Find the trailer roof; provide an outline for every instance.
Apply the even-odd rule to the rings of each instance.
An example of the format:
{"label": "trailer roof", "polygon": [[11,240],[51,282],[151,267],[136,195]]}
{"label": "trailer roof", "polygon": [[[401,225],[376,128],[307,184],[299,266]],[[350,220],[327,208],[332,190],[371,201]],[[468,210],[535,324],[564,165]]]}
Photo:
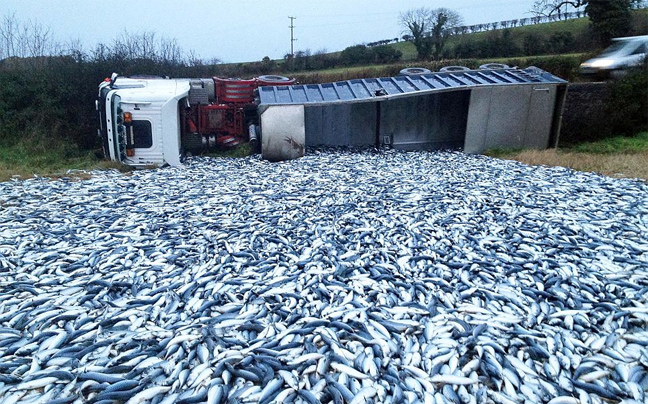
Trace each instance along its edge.
{"label": "trailer roof", "polygon": [[380,78],[357,79],[331,83],[302,85],[258,87],[260,105],[278,105],[370,100],[383,97],[406,96],[435,91],[450,90],[483,86],[499,85],[562,84],[567,82],[534,66],[523,70],[515,68],[491,70],[478,70],[447,72],[439,72],[428,74]]}

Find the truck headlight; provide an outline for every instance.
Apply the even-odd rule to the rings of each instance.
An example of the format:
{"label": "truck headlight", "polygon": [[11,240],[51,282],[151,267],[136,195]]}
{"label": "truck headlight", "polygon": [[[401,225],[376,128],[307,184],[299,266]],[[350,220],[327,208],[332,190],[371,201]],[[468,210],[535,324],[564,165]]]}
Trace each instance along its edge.
{"label": "truck headlight", "polygon": [[610,59],[599,59],[601,60],[597,60],[591,63],[591,66],[597,68],[604,68],[612,66],[614,64],[614,60]]}

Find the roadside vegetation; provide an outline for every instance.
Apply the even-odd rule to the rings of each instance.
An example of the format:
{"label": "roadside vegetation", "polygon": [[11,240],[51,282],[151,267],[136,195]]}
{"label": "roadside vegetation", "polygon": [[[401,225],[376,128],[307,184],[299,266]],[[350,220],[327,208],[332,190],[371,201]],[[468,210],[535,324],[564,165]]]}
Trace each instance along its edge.
{"label": "roadside vegetation", "polygon": [[85,171],[116,169],[122,172],[128,172],[134,169],[116,162],[108,161],[98,158],[93,151],[81,150],[66,145],[49,143],[37,145],[32,142],[21,142],[10,145],[0,146],[0,181],[7,181],[13,179],[24,179],[36,177],[86,179],[91,176]]}
{"label": "roadside vegetation", "polygon": [[243,143],[236,148],[227,150],[215,151],[205,154],[212,157],[233,158],[240,158],[249,156],[254,154],[255,150],[250,143]]}
{"label": "roadside vegetation", "polygon": [[631,137],[619,136],[594,142],[586,142],[567,147],[545,150],[508,150],[500,149],[487,151],[486,155],[498,158],[518,161],[530,165],[561,166],[581,171],[595,172],[612,177],[623,178],[635,178],[648,181],[648,132],[643,132]]}

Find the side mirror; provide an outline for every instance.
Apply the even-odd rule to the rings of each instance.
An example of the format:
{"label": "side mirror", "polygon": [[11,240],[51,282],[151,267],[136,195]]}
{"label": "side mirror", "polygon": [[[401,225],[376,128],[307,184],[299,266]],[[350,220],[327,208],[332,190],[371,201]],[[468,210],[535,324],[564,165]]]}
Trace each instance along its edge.
{"label": "side mirror", "polygon": [[118,74],[116,73],[112,73],[110,81],[110,87],[112,87],[113,86],[115,82],[118,77]]}

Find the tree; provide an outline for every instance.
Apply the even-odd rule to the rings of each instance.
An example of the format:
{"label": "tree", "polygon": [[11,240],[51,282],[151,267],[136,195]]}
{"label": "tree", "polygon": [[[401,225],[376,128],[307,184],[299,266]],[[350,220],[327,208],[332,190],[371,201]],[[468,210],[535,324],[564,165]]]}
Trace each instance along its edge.
{"label": "tree", "polygon": [[398,50],[393,47],[385,45],[379,45],[372,49],[376,63],[392,63],[398,61],[402,56],[402,51]]}
{"label": "tree", "polygon": [[452,10],[444,8],[439,8],[432,11],[432,30],[431,35],[434,45],[434,56],[438,61],[447,39],[451,34],[452,28],[460,25],[463,23],[462,18],[459,14]]}
{"label": "tree", "polygon": [[[531,11],[534,15],[539,16],[546,17],[558,15],[558,17],[563,16],[567,19],[571,13],[568,13],[568,8],[571,6],[579,17],[584,8],[586,14],[589,16],[587,9],[588,4],[592,2],[588,0],[536,0]],[[646,0],[626,0],[619,3],[628,3],[627,8],[639,8],[646,5]],[[608,1],[594,1],[594,3],[600,3],[601,6],[609,2],[612,7],[618,6],[618,5],[616,0],[612,0]]]}
{"label": "tree", "polygon": [[61,48],[61,44],[55,42],[50,29],[35,21],[31,21],[24,23],[18,20],[15,14],[4,15],[0,23],[0,59],[12,57],[25,58],[36,58],[46,56],[51,56],[63,53],[64,49]]}
{"label": "tree", "polygon": [[400,21],[402,25],[409,33],[411,37],[411,42],[415,45],[419,60],[427,59],[432,55],[437,59],[439,58],[446,42],[448,36],[451,35],[452,29],[462,24],[462,19],[460,15],[454,11],[445,8],[431,9],[423,7],[424,8],[412,9],[400,15]]}
{"label": "tree", "polygon": [[343,64],[348,65],[371,63],[374,55],[372,51],[364,45],[355,45],[346,48],[341,52],[340,57]]}
{"label": "tree", "polygon": [[531,32],[526,34],[523,38],[523,51],[525,56],[528,56],[544,54],[547,51],[545,38],[540,34],[535,32]]}
{"label": "tree", "polygon": [[567,11],[567,8],[570,6],[577,10],[583,7],[587,4],[588,0],[538,0],[534,2],[533,7],[531,11],[534,15],[542,17],[547,17],[552,16],[556,14],[559,16]]}
{"label": "tree", "polygon": [[593,31],[603,43],[614,37],[621,36],[627,34],[631,24],[631,15],[630,11],[632,4],[632,0],[589,0],[585,10],[590,19]]}
{"label": "tree", "polygon": [[427,34],[429,30],[430,20],[430,10],[426,8],[420,8],[418,9],[413,9],[401,14],[400,17],[401,24],[412,34],[407,36],[409,36],[417,51],[418,59],[422,60],[429,58],[431,51],[431,43]]}

